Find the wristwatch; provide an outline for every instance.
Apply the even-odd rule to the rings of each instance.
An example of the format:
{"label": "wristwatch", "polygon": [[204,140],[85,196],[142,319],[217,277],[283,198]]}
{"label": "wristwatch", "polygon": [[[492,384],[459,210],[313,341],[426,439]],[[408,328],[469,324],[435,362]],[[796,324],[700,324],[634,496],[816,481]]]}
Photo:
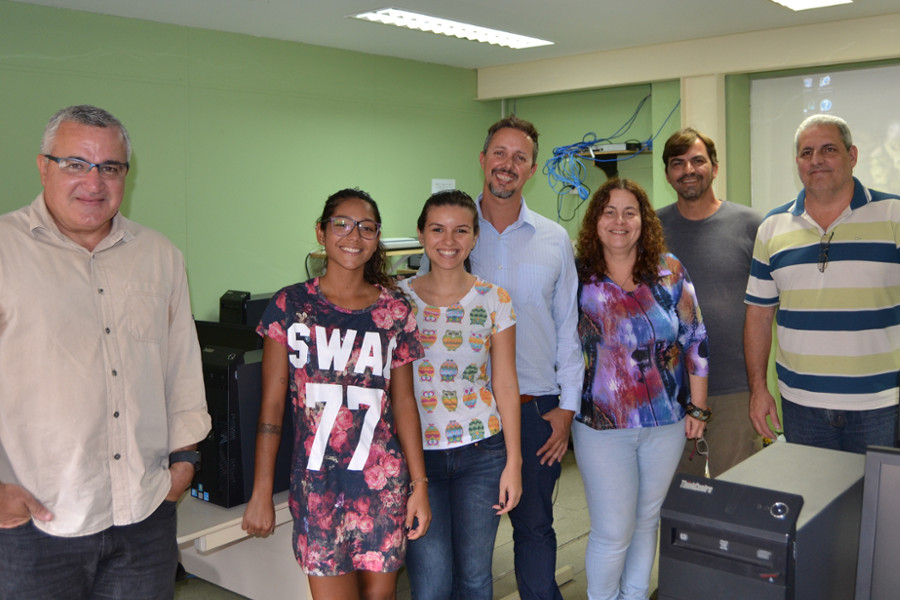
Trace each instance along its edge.
{"label": "wristwatch", "polygon": [[186,450],[182,451],[178,451],[170,453],[169,458],[169,464],[170,468],[175,462],[187,462],[192,464],[195,473],[199,471],[201,466],[201,453],[196,450]]}

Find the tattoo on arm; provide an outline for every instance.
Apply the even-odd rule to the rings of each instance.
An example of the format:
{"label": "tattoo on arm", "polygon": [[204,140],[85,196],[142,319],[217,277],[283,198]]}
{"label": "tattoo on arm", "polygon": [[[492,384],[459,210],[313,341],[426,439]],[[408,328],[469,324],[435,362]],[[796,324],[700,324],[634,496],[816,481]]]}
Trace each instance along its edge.
{"label": "tattoo on arm", "polygon": [[266,434],[275,434],[280,435],[282,432],[282,427],[273,424],[265,423],[260,423],[258,426],[257,433],[261,435]]}

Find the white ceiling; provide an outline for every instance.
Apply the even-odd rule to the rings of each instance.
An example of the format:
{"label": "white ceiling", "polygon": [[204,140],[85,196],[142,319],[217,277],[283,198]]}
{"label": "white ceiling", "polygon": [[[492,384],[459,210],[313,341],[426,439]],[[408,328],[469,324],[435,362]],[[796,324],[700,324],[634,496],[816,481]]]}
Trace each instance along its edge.
{"label": "white ceiling", "polygon": [[[253,35],[467,68],[477,68],[600,51],[776,28],[860,18],[900,12],[898,0],[857,0],[852,4],[795,13],[769,0],[591,0],[383,0],[243,0],[16,0],[21,2]],[[387,7],[396,7],[554,41],[554,46],[516,50],[349,19],[347,15]],[[829,40],[822,40],[823,54],[829,51]]]}

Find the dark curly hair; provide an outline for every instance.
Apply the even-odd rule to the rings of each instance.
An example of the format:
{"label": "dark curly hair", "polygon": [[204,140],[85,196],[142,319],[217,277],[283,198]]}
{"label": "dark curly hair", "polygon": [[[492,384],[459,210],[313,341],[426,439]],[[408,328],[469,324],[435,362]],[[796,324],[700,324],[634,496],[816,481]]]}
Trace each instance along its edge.
{"label": "dark curly hair", "polygon": [[[333,215],[340,204],[349,199],[361,199],[372,207],[376,222],[381,225],[381,216],[377,204],[369,194],[357,188],[347,188],[334,193],[327,199],[321,215],[317,221],[320,230],[325,233],[328,220]],[[375,285],[376,284],[389,289],[396,289],[396,285],[393,279],[387,272],[387,262],[386,251],[379,237],[379,239],[375,252],[365,265],[364,270],[364,278],[367,283]]]}
{"label": "dark curly hair", "polygon": [[641,233],[637,243],[637,257],[633,270],[633,281],[637,283],[654,284],[658,279],[659,263],[661,256],[667,252],[662,226],[643,188],[634,181],[627,179],[610,179],[595,192],[586,210],[576,244],[576,251],[579,279],[585,284],[593,278],[601,278],[608,273],[602,245],[597,233],[597,225],[614,189],[624,190],[634,195],[638,202],[641,220]]}

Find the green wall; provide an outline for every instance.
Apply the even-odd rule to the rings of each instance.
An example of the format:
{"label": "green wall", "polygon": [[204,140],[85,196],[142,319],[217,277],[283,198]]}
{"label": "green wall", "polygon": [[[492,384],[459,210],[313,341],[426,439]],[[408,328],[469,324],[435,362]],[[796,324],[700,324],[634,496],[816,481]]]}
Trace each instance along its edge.
{"label": "green wall", "polygon": [[671,135],[681,128],[680,95],[681,84],[679,80],[673,80],[653,84],[654,101],[653,106],[653,131],[659,133],[655,140],[653,160],[653,184],[651,199],[656,209],[677,201],[677,195],[673,189],[668,183],[665,176],[665,168],[662,162],[662,156],[665,143]]}
{"label": "green wall", "polygon": [[[500,117],[501,102],[476,102],[476,71],[293,43],[17,3],[0,0],[0,182],[0,213],[28,204],[40,190],[35,160],[43,127],[51,114],[64,105],[90,103],[109,109],[127,125],[135,146],[122,213],[165,234],[185,253],[196,318],[216,319],[219,296],[229,288],[262,293],[305,278],[304,258],[316,246],[312,228],[326,196],[339,188],[358,186],[372,193],[382,207],[386,237],[414,235],[415,219],[434,178],[455,179],[458,187],[477,195],[483,185],[477,159],[487,126]],[[646,139],[655,133],[679,98],[678,81],[524,98],[506,105],[521,117],[534,121],[541,133],[539,169],[525,191],[530,207],[551,218],[557,218],[557,196],[540,170],[554,147],[579,141],[590,130],[602,137],[613,134],[630,116],[646,93],[654,94],[629,131],[629,138]],[[646,186],[657,205],[669,190],[652,155],[621,163],[620,173]],[[562,214],[574,220],[565,224],[573,235],[581,224],[575,195],[563,199]],[[589,165],[588,187],[595,189],[606,178],[600,169]],[[663,140],[678,127],[678,111],[659,137]]]}
{"label": "green wall", "polygon": [[475,102],[476,76],[474,71],[225,33],[0,1],[0,133],[0,180],[3,184],[0,213],[28,204],[40,190],[35,160],[43,127],[54,110],[69,104],[92,103],[108,109],[127,125],[135,146],[123,214],[166,234],[186,255],[195,316],[204,320],[217,317],[218,298],[227,288],[263,292],[305,278],[304,257],[316,245],[312,226],[327,195],[340,188],[358,186],[370,192],[381,204],[387,236],[412,236],[418,208],[430,192],[431,178],[453,178],[464,190],[480,188],[477,153],[485,128],[499,116],[499,102]]}
{"label": "green wall", "polygon": [[726,96],[727,166],[726,198],[730,201],[750,206],[751,202],[750,126],[750,77],[746,74],[726,75],[725,82]]}

